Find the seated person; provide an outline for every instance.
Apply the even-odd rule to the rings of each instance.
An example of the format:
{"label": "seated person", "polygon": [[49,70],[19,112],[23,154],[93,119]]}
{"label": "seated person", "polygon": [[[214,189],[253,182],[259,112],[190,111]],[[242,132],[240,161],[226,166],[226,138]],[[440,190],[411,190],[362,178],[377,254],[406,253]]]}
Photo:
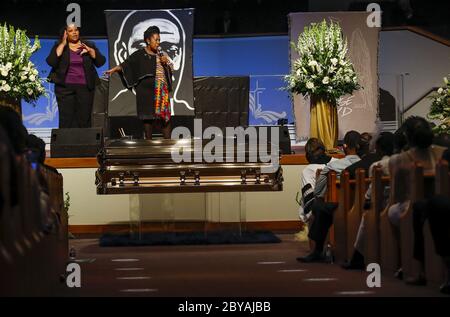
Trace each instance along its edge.
{"label": "seated person", "polygon": [[[27,138],[26,143],[27,148],[26,153],[27,158],[31,166],[36,171],[36,175],[39,185],[35,188],[39,191],[39,196],[41,223],[41,229],[48,234],[52,229],[56,218],[52,206],[50,196],[50,188],[42,169],[41,168],[44,164],[46,154],[45,151],[45,142],[41,139],[34,135],[30,134]],[[56,169],[52,168],[50,169],[54,170]]]}
{"label": "seated person", "polygon": [[322,170],[327,163],[336,159],[329,156],[325,153],[326,150],[323,142],[316,138],[310,138],[305,145],[305,155],[309,164],[303,169],[301,176],[301,183],[300,185],[302,196],[299,209],[299,217],[305,224],[309,221],[312,202],[313,202],[313,192],[316,181],[316,174],[318,170]]}
{"label": "seated person", "polygon": [[[356,239],[354,246],[354,251],[352,257],[350,261],[343,264],[342,267],[345,269],[354,269],[361,270],[365,269],[365,266],[363,253],[365,245],[365,235],[366,231],[365,222],[365,213],[362,216]],[[387,159],[392,155],[394,147],[394,134],[387,132],[382,132],[379,136],[376,141],[376,151],[380,157],[382,157],[388,163]],[[365,211],[366,213],[370,206],[365,206]],[[372,170],[371,168],[369,177],[373,176],[372,175]],[[379,162],[376,162],[372,164],[373,166]],[[354,164],[355,165],[362,161],[362,160]],[[366,192],[366,199],[368,198]],[[368,193],[370,189],[370,185],[368,191]]]}
{"label": "seated person", "polygon": [[51,166],[45,164],[46,154],[45,146],[46,146],[44,141],[38,137],[32,134],[28,135],[26,142],[27,144],[27,156],[30,162],[31,163],[35,162],[56,173],[58,173],[57,169]]}
{"label": "seated person", "polygon": [[[417,202],[413,206],[414,250],[414,257],[420,264],[420,270],[419,275],[406,281],[408,284],[421,285],[426,285],[425,270],[425,243],[423,231],[425,220],[429,221],[430,230],[433,240],[435,251],[442,259],[446,272],[446,279],[439,289],[443,294],[450,294],[450,212],[450,197],[440,194]],[[447,136],[439,135],[433,143],[445,146],[446,150],[443,154],[442,159],[449,162],[449,143],[440,141],[449,140]]]}
{"label": "seated person", "polygon": [[[404,124],[406,137],[408,141],[409,150],[403,152],[392,156],[389,161],[389,169],[391,177],[391,191],[390,195],[394,204],[389,207],[388,214],[389,220],[394,227],[398,231],[400,227],[400,220],[401,216],[407,209],[410,203],[411,183],[413,167],[415,163],[420,163],[424,169],[424,173],[434,173],[436,164],[442,157],[445,148],[440,146],[432,145],[433,139],[433,133],[429,124],[424,118],[414,116],[408,118]],[[411,283],[424,284],[424,268],[422,267],[419,275],[415,281],[411,281]],[[432,193],[425,191],[426,200]],[[419,209],[416,205],[414,209]]]}
{"label": "seated person", "polygon": [[[365,140],[362,141],[360,147],[361,149],[365,149],[365,153],[359,153],[361,160],[357,162],[346,168],[350,175],[350,178],[355,178],[355,173],[357,169],[361,168],[366,171],[366,177],[369,177],[369,169],[372,164],[381,160],[384,156],[388,156],[392,155],[393,149],[393,134],[389,132],[382,132],[378,137],[375,144],[375,152],[371,153],[368,151],[369,147]],[[385,152],[381,149],[383,147]]]}
{"label": "seated person", "polygon": [[433,139],[433,134],[430,125],[424,118],[413,116],[407,119],[404,124],[406,137],[408,141],[409,150],[403,152],[392,156],[389,161],[389,170],[392,177],[391,186],[391,194],[394,201],[394,205],[390,207],[388,214],[390,222],[395,226],[399,227],[400,216],[409,203],[411,171],[414,163],[420,163],[424,168],[424,173],[434,173],[436,164],[442,157],[445,148],[440,146],[432,145]]}
{"label": "seated person", "polygon": [[10,154],[11,161],[10,176],[10,198],[11,206],[15,206],[19,204],[18,171],[18,161],[24,154],[26,146],[26,138],[28,134],[27,130],[23,125],[22,120],[19,114],[11,108],[9,107],[0,106],[0,126],[4,131],[8,139],[6,142],[11,146],[12,151]]}
{"label": "seated person", "polygon": [[333,221],[333,213],[337,206],[335,203],[326,203],[324,200],[327,189],[327,176],[330,171],[335,171],[339,177],[345,168],[360,160],[360,158],[357,154],[361,141],[361,137],[359,133],[355,131],[350,131],[345,134],[343,148],[344,146],[345,157],[328,163],[321,172],[314,189],[314,201],[312,207],[312,212],[313,218],[308,237],[315,242],[314,250],[308,255],[304,257],[298,257],[297,260],[301,262],[323,262],[325,259],[322,253],[326,237],[329,229]]}
{"label": "seated person", "polygon": [[368,144],[370,144],[372,140],[372,138],[373,138],[371,134],[367,132],[365,132],[361,134],[361,138],[362,142],[364,142]]}

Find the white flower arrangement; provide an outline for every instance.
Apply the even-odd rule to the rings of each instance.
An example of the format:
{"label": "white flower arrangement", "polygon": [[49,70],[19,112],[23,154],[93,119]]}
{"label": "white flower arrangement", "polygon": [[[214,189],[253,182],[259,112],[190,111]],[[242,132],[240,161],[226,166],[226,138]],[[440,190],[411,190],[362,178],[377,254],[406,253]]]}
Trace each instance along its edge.
{"label": "white flower arrangement", "polygon": [[291,43],[292,48],[298,53],[299,58],[293,62],[291,74],[284,77],[287,83],[287,90],[294,94],[301,94],[304,96],[319,95],[333,101],[344,95],[349,94],[360,88],[357,76],[352,64],[347,57],[347,42],[343,37],[339,24],[331,21],[329,25],[324,19],[321,23],[313,23],[309,26],[305,27],[304,31],[299,36],[297,44]]}
{"label": "white flower arrangement", "polygon": [[40,78],[38,71],[30,60],[31,55],[41,47],[37,35],[32,46],[30,40],[26,35],[25,31],[19,29],[15,30],[12,26],[7,27],[6,23],[0,27],[0,93],[14,99],[22,99],[30,103],[34,103],[41,95],[46,95],[46,91],[43,85],[44,79]]}
{"label": "white flower arrangement", "polygon": [[438,121],[438,124],[432,129],[436,134],[445,133],[450,133],[450,82],[447,77],[444,77],[444,86],[439,88],[435,94],[430,97],[432,101],[430,111],[427,116],[429,119]]}

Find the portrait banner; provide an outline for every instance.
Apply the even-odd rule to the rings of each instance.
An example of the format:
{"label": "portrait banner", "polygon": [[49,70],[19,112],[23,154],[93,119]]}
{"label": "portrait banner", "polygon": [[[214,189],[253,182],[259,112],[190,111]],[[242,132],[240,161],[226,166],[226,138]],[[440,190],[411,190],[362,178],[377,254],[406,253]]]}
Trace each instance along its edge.
{"label": "portrait banner", "polygon": [[[161,47],[163,52],[167,53],[174,65],[173,79],[173,90],[171,94],[171,115],[194,115],[192,58],[194,9],[174,9],[172,10],[105,10],[109,47],[109,59],[111,68],[120,64],[134,52],[146,46],[144,39],[144,31],[151,26],[156,26],[160,29]],[[134,89],[127,89],[120,75],[116,73],[110,77],[108,105],[108,116],[136,116],[136,99]]]}

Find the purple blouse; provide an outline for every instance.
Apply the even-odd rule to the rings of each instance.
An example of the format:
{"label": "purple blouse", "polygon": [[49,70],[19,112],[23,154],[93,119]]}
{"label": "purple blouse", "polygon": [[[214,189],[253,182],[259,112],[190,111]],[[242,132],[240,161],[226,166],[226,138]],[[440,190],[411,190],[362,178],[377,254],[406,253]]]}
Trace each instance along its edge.
{"label": "purple blouse", "polygon": [[86,81],[85,74],[83,66],[83,60],[82,56],[73,51],[69,49],[70,53],[70,63],[66,76],[65,83],[68,84],[77,84],[86,85]]}

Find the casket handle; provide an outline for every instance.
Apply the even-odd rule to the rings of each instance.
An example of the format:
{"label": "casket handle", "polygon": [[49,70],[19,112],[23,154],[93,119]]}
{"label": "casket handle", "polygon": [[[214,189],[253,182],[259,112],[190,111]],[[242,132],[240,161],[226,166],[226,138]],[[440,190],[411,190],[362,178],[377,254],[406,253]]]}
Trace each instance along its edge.
{"label": "casket handle", "polygon": [[186,185],[186,172],[184,171],[180,171],[180,185]]}
{"label": "casket handle", "polygon": [[256,184],[260,184],[261,183],[260,180],[261,175],[259,170],[256,170],[255,173],[255,182]]}
{"label": "casket handle", "polygon": [[244,169],[242,170],[241,171],[241,184],[245,184],[247,183],[246,178],[246,170]]}
{"label": "casket handle", "polygon": [[194,181],[195,181],[194,185],[200,185],[200,171],[194,171]]}
{"label": "casket handle", "polygon": [[139,186],[139,174],[137,173],[133,173],[133,178],[134,186]]}

